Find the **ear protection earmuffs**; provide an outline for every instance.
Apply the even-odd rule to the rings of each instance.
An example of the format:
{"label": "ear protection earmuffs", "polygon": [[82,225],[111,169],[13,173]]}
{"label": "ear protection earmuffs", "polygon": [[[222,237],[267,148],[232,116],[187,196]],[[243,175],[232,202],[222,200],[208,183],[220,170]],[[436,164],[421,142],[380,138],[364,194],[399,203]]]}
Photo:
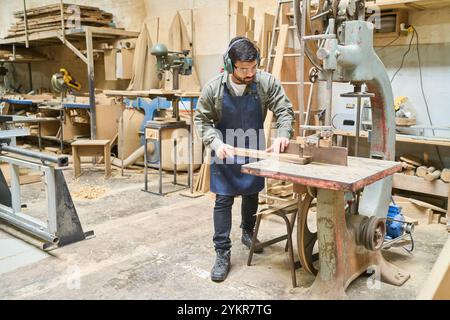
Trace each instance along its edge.
{"label": "ear protection earmuffs", "polygon": [[259,49],[253,42],[246,38],[242,38],[242,39],[237,40],[231,44],[225,53],[223,57],[224,63],[224,69],[229,73],[233,73],[235,67],[230,57],[229,58],[229,53],[233,46],[240,42],[246,41],[250,43],[254,46],[257,51],[257,55],[256,59],[257,63],[257,67],[259,67],[260,63],[260,53]]}

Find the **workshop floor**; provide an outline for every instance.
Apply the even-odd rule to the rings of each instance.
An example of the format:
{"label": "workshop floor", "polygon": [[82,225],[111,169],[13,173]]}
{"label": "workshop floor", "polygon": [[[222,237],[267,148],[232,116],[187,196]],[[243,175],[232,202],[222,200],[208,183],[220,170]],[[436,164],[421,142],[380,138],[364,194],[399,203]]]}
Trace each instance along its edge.
{"label": "workshop floor", "polygon": [[[267,248],[263,255],[254,255],[253,266],[246,266],[248,251],[240,242],[239,216],[240,200],[236,201],[233,217],[234,222],[231,237],[233,242],[232,255],[232,268],[227,281],[218,284],[210,281],[209,274],[215,258],[212,242],[212,215],[213,201],[210,195],[195,199],[185,198],[176,193],[165,197],[161,197],[142,192],[143,184],[143,173],[128,173],[123,178],[116,169],[111,179],[105,181],[102,170],[85,168],[83,177],[74,182],[72,170],[64,171],[75,205],[85,231],[94,230],[95,238],[44,253],[29,243],[14,237],[17,232],[0,224],[0,299],[299,299],[306,288],[312,284],[314,277],[298,268],[297,275],[300,287],[292,290],[287,254],[283,252],[284,242]],[[414,299],[426,279],[448,236],[443,225],[426,225],[425,220],[415,230],[416,247],[412,255],[401,248],[392,248],[384,254],[387,259],[411,274],[411,278],[403,287],[395,287],[383,284],[374,286],[367,276],[362,276],[352,283],[346,292],[350,299]],[[46,199],[42,184],[23,186],[24,201],[27,205],[26,213],[41,218],[46,217],[35,212],[45,212]],[[260,240],[285,233],[284,224],[275,217],[262,221]],[[156,172],[150,178],[152,188],[157,186]],[[164,179],[170,187],[171,175]]]}

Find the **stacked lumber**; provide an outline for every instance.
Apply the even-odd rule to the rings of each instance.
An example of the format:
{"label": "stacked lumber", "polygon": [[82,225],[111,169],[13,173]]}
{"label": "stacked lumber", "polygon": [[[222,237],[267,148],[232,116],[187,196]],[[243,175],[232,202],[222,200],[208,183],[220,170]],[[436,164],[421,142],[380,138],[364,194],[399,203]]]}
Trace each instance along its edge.
{"label": "stacked lumber", "polygon": [[[79,22],[82,26],[96,26],[100,27],[111,26],[113,25],[113,15],[102,10],[96,7],[75,5],[69,4],[64,4],[64,22],[67,30],[74,27],[78,20],[78,12],[80,13]],[[61,9],[60,4],[55,4],[31,9],[27,9],[26,13],[28,34],[39,32],[55,30],[61,29]],[[25,34],[25,15],[24,11],[18,11],[14,13],[17,22],[11,26],[6,38],[21,36]]]}
{"label": "stacked lumber", "polygon": [[282,199],[292,198],[293,194],[293,183],[290,183],[283,181],[270,180],[272,181],[268,183],[268,187],[267,190],[269,195]]}
{"label": "stacked lumber", "polygon": [[232,35],[237,36],[243,36],[248,38],[252,41],[254,41],[255,35],[255,25],[254,14],[255,10],[254,7],[249,6],[247,16],[244,15],[244,9],[243,2],[239,1],[237,3],[237,7],[235,13],[231,17],[232,31]]}
{"label": "stacked lumber", "polygon": [[14,54],[13,49],[9,50],[5,48],[5,49],[0,50],[0,60],[7,61],[15,61],[19,62],[26,61],[43,61],[48,60],[48,57],[45,55],[36,51],[30,49],[16,48],[16,52]]}
{"label": "stacked lumber", "polygon": [[429,182],[431,182],[440,179],[446,183],[450,183],[450,169],[446,168],[441,170],[436,169],[434,166],[427,166],[422,163],[424,162],[415,157],[411,156],[404,156],[399,158],[402,163],[403,169],[402,173],[407,175],[420,177]]}

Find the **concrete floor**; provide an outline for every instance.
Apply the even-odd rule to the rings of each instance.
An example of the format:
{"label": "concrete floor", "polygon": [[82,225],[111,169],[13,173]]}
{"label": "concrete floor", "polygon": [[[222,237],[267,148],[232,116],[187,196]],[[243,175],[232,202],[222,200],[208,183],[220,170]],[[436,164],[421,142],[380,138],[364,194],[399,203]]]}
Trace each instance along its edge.
{"label": "concrete floor", "polygon": [[[84,230],[95,230],[95,238],[45,253],[37,250],[30,244],[14,237],[15,231],[0,224],[0,299],[217,299],[299,299],[301,295],[314,281],[314,277],[298,268],[297,276],[300,287],[292,289],[287,254],[283,252],[284,242],[265,249],[264,254],[254,256],[252,267],[246,265],[248,250],[240,243],[239,216],[240,200],[236,201],[233,217],[234,222],[231,237],[233,242],[232,255],[232,268],[227,280],[222,283],[212,283],[208,277],[215,258],[212,240],[212,216],[213,200],[210,195],[195,199],[188,199],[176,193],[161,198],[141,191],[143,187],[143,173],[127,173],[127,177],[121,177],[118,170],[114,171],[112,179],[104,180],[102,171],[90,168],[79,180],[74,181],[71,169],[64,172]],[[411,274],[411,279],[400,288],[384,284],[373,287],[367,276],[361,276],[351,284],[347,291],[349,299],[414,299],[426,279],[448,236],[444,225],[427,225],[425,218],[415,230],[416,247],[412,255],[401,248],[394,248],[384,252],[384,257]],[[45,220],[45,195],[42,183],[23,186],[24,202],[29,206],[26,213]],[[284,224],[275,217],[263,220],[259,238],[263,240],[285,233]],[[151,187],[157,188],[156,172],[150,175]],[[94,191],[94,199],[85,199],[86,190]],[[168,175],[164,180],[168,182],[172,179]]]}

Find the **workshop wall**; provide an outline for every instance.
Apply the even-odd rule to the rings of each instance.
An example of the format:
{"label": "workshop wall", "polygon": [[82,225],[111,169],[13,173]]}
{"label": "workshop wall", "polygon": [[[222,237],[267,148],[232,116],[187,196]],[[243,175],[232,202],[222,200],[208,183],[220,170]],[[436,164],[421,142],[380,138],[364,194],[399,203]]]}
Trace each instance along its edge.
{"label": "workshop wall", "polygon": [[226,49],[229,38],[228,4],[228,0],[216,0],[212,1],[202,0],[173,0],[165,2],[162,6],[161,1],[155,0],[144,0],[147,11],[147,15],[146,22],[154,27],[151,33],[153,43],[160,42],[167,43],[169,38],[169,28],[178,10],[184,21],[189,32],[193,30],[193,49],[195,57],[194,63],[199,74],[199,79],[202,86],[211,78],[217,74],[222,65],[222,54]]}

